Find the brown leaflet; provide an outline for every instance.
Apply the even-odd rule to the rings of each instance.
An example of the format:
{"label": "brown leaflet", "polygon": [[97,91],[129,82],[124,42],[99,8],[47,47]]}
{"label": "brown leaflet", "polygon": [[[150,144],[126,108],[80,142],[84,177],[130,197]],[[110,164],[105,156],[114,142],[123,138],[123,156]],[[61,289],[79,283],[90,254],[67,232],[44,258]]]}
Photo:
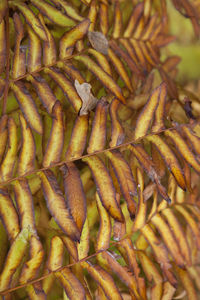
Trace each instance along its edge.
{"label": "brown leaflet", "polygon": [[178,266],[183,267],[184,267],[185,263],[184,259],[181,253],[180,249],[176,240],[170,228],[167,224],[163,218],[158,212],[157,214],[152,217],[151,220],[151,221],[155,226],[159,232],[165,244],[175,261]]}
{"label": "brown leaflet", "polygon": [[91,91],[91,85],[85,82],[81,84],[76,80],[75,81],[75,86],[76,90],[82,101],[82,106],[79,112],[79,114],[80,116],[85,115],[87,115],[89,111],[93,110],[95,107],[98,101],[98,99],[94,97]]}
{"label": "brown leaflet", "polygon": [[6,44],[5,42],[6,38],[6,31],[5,22],[3,19],[0,24],[0,75],[4,70],[6,62]]}
{"label": "brown leaflet", "polygon": [[164,62],[162,65],[162,67],[165,71],[166,72],[168,73],[174,70],[179,63],[180,63],[181,59],[179,56],[170,56],[172,57],[168,57]]}
{"label": "brown leaflet", "polygon": [[172,210],[173,209],[168,208],[161,210],[162,215],[164,215],[169,225],[172,230],[175,237],[179,246],[181,253],[185,260],[187,265],[191,265],[191,257],[189,248],[188,243],[181,226],[178,220],[178,218],[176,218]]}
{"label": "brown leaflet", "polygon": [[163,289],[163,282],[164,280],[159,272],[156,267],[156,266],[148,256],[142,251],[138,251],[137,253],[138,257],[143,269],[146,276],[149,282],[153,281],[154,283],[154,284],[151,289],[151,299],[160,300],[161,300]]}
{"label": "brown leaflet", "polygon": [[15,29],[16,36],[14,54],[13,58],[12,71],[12,77],[15,79],[20,76],[23,76],[26,72],[26,48],[23,48],[23,46],[20,46],[22,40],[24,36],[24,31],[23,24],[18,14],[16,13],[14,13],[13,18]]}
{"label": "brown leaflet", "polygon": [[20,180],[14,181],[13,185],[14,185],[15,200],[17,205],[18,210],[20,219],[20,224],[22,229],[27,228],[32,230],[32,233],[35,233],[36,230],[35,225],[35,221],[34,210],[32,194],[31,193],[28,182],[25,178]]}
{"label": "brown leaflet", "polygon": [[156,183],[158,190],[161,196],[168,202],[170,202],[170,200],[169,196],[168,196],[164,186],[160,183],[160,179],[153,166],[151,159],[141,146],[137,145],[129,145],[128,147],[135,156],[140,164],[141,164],[147,174],[152,181]]}
{"label": "brown leaflet", "polygon": [[43,44],[43,63],[45,66],[54,64],[56,61],[57,54],[56,53],[56,46],[55,41],[52,35],[46,26],[45,23],[43,15],[39,13],[38,16],[39,19],[45,31],[47,37],[47,41],[44,41]]}
{"label": "brown leaflet", "polygon": [[[114,40],[110,40],[112,41],[109,41],[109,45],[114,51],[119,58],[119,59],[123,58],[123,59],[127,64],[133,73],[135,73],[141,77],[142,75],[137,66],[135,62],[136,58],[132,59],[133,54],[133,50],[131,51],[128,45],[129,45],[127,40],[123,40],[122,44],[127,50],[128,54],[123,50],[121,48]],[[131,92],[133,89],[133,87],[129,85],[127,80],[127,86]],[[117,64],[118,62],[115,58],[115,62],[114,60],[113,63],[117,69]],[[113,57],[111,56],[113,52],[110,55],[110,59]],[[122,67],[124,68],[123,65],[122,63]],[[122,40],[121,38],[120,41]],[[123,76],[125,77],[124,74]],[[127,45],[127,49],[126,47]],[[120,68],[120,65],[119,66]],[[121,75],[122,77],[122,74]]]}
{"label": "brown leaflet", "polygon": [[118,300],[122,300],[119,290],[118,290],[114,281],[110,274],[105,271],[104,269],[97,265],[93,265],[89,262],[83,262],[82,265],[88,272],[90,275],[97,283],[103,290],[106,296],[109,300],[114,300],[112,299]]}
{"label": "brown leaflet", "polygon": [[130,91],[131,92],[133,92],[133,90],[131,82],[128,74],[124,66],[124,65],[115,53],[110,47],[108,50],[108,56],[112,64],[115,68],[117,72],[124,82]]}
{"label": "brown leaflet", "polygon": [[60,70],[53,68],[45,68],[45,73],[47,73],[59,86],[63,91],[64,94],[66,94],[68,99],[70,103],[74,109],[76,113],[78,113],[81,107],[82,103],[81,98],[80,98],[71,82],[66,78]]}
{"label": "brown leaflet", "polygon": [[157,60],[157,56],[156,58],[152,55],[151,51],[152,53],[152,47],[147,47],[147,43],[142,41],[138,41],[138,46],[141,50],[146,61],[151,67],[155,67],[157,65],[158,61]]}
{"label": "brown leaflet", "polygon": [[13,173],[13,169],[14,167],[17,154],[18,143],[17,134],[17,127],[13,119],[9,117],[8,122],[8,145],[6,153],[5,153],[2,161],[0,167],[0,175],[1,181],[5,181],[11,178]]}
{"label": "brown leaflet", "polygon": [[126,253],[128,260],[128,265],[130,269],[135,276],[137,287],[138,292],[142,299],[147,299],[146,293],[145,280],[140,275],[141,270],[137,262],[137,258],[136,255],[137,251],[135,250],[133,245],[131,239],[128,238],[123,240],[120,243],[126,252]]}
{"label": "brown leaflet", "polygon": [[177,131],[178,130],[167,130],[166,132],[165,130],[165,135],[171,139],[175,145],[179,152],[183,157],[194,169],[196,171],[199,173],[200,173],[200,165],[195,156],[189,148],[186,142],[185,141]]}
{"label": "brown leaflet", "polygon": [[112,71],[108,61],[106,57],[106,56],[99,52],[94,49],[90,48],[88,49],[88,53],[92,54],[95,58],[102,69],[111,76],[112,76]]}
{"label": "brown leaflet", "polygon": [[107,151],[105,154],[109,159],[114,170],[116,176],[118,180],[123,196],[127,203],[127,206],[131,217],[132,219],[135,215],[136,209],[136,205],[133,197],[137,195],[137,191],[135,182],[130,168],[128,164],[120,152],[116,151],[111,152]]}
{"label": "brown leaflet", "polygon": [[160,265],[163,271],[170,283],[174,286],[178,283],[177,282],[175,278],[173,273],[171,271],[172,266],[170,264],[166,249],[154,232],[150,226],[150,225],[147,224],[142,228],[140,230],[152,248],[155,254],[157,261]]}
{"label": "brown leaflet", "polygon": [[156,25],[158,18],[158,14],[156,14],[152,16],[144,29],[144,31],[141,38],[144,42],[145,41],[151,40],[151,36],[152,36],[154,30],[157,26],[156,27],[157,23]]}
{"label": "brown leaflet", "polygon": [[8,121],[8,117],[7,115],[3,115],[0,120],[0,163],[3,156],[4,152],[6,148],[8,133],[7,125]]}
{"label": "brown leaflet", "polygon": [[102,33],[98,31],[89,31],[88,34],[88,38],[90,42],[90,43],[95,50],[105,55],[109,54],[108,53],[108,41],[103,33]]}
{"label": "brown leaflet", "polygon": [[12,200],[9,196],[8,192],[6,190],[0,189],[0,216],[4,226],[7,232],[9,240],[11,240],[11,244],[13,242],[17,235],[20,231],[19,221],[18,219],[18,215]]}
{"label": "brown leaflet", "polygon": [[164,177],[166,171],[166,167],[163,159],[161,155],[154,144],[152,142],[151,147],[151,154],[153,163],[156,170],[156,171],[161,178]]}
{"label": "brown leaflet", "polygon": [[45,108],[50,115],[52,113],[52,109],[57,99],[56,98],[51,89],[43,77],[42,77],[38,74],[34,74],[34,76],[30,75],[27,76],[26,79],[31,82],[34,87],[39,98]]}
{"label": "brown leaflet", "polygon": [[66,160],[71,160],[69,159],[79,157],[82,155],[85,148],[86,143],[87,139],[89,117],[88,113],[87,115],[77,116],[72,132],[70,140],[67,151],[65,157]]}
{"label": "brown leaflet", "polygon": [[19,2],[14,2],[12,5],[18,8],[23,15],[26,21],[31,27],[32,29],[42,40],[47,41],[48,39],[46,35],[45,31],[42,25],[38,19],[35,15],[29,8],[25,3]]}
{"label": "brown leaflet", "polygon": [[125,103],[125,99],[122,93],[121,89],[112,78],[111,76],[110,76],[103,70],[91,59],[86,55],[82,54],[84,55],[79,56],[75,56],[74,59],[79,61],[81,62],[101,81],[105,87],[109,89],[122,103]]}
{"label": "brown leaflet", "polygon": [[70,300],[78,300],[76,299],[85,300],[86,298],[85,292],[84,288],[80,282],[70,270],[69,268],[65,268],[60,271],[55,273],[56,278],[60,280],[59,281],[63,287],[66,293]]}
{"label": "brown leaflet", "polygon": [[75,222],[81,234],[86,217],[86,200],[81,179],[80,176],[79,171],[73,163],[67,163],[69,164],[65,164],[60,168],[63,174],[64,184],[66,199],[67,207],[68,207]]}
{"label": "brown leaflet", "polygon": [[52,109],[52,117],[53,119],[52,126],[49,139],[45,151],[43,159],[43,166],[46,167],[51,166],[49,165],[57,163],[60,161],[63,147],[64,139],[64,129],[63,114],[62,107],[59,101],[58,102],[57,100]]}
{"label": "brown leaflet", "polygon": [[150,135],[152,136],[148,136],[146,139],[154,144],[159,152],[162,156],[167,166],[170,170],[171,171],[180,187],[185,190],[186,186],[185,179],[183,172],[179,163],[176,157],[168,145],[157,135]]}
{"label": "brown leaflet", "polygon": [[29,38],[29,42],[28,53],[27,64],[28,72],[30,73],[35,72],[39,69],[41,68],[42,49],[41,46],[40,40],[39,38],[31,28],[28,24],[27,27],[27,29]]}
{"label": "brown leaflet", "polygon": [[[60,237],[56,236],[53,236],[50,243],[50,248],[48,256],[47,263],[45,267],[45,273],[48,273],[53,271],[63,266],[63,260],[64,248],[63,243]],[[48,294],[52,286],[55,279],[53,274],[51,274],[43,280],[42,286],[46,294]]]}
{"label": "brown leaflet", "polygon": [[147,202],[144,202],[144,198],[143,194],[144,188],[144,177],[141,170],[138,167],[137,169],[137,177],[138,191],[139,189],[138,196],[138,204],[136,216],[134,221],[133,230],[134,231],[136,231],[141,228],[146,224],[147,204]]}
{"label": "brown leaflet", "polygon": [[24,227],[21,231],[16,237],[11,246],[7,255],[2,273],[0,275],[0,292],[4,291],[10,287],[10,284],[14,274],[17,270],[21,263],[28,247],[29,235],[28,229]]}
{"label": "brown leaflet", "polygon": [[116,220],[120,222],[124,222],[124,218],[120,207],[118,203],[117,204],[116,193],[113,184],[112,180],[104,164],[101,159],[96,156],[89,156],[91,157],[84,158],[83,161],[86,162],[89,166],[91,170],[97,187],[97,191],[103,205],[110,215]]}
{"label": "brown leaflet", "polygon": [[100,26],[101,32],[106,36],[108,32],[109,28],[108,10],[108,4],[106,3],[100,2],[99,12]]}
{"label": "brown leaflet", "polygon": [[120,145],[122,143],[123,143],[125,136],[124,130],[119,120],[117,113],[118,109],[119,109],[120,103],[118,99],[114,98],[111,103],[109,107],[109,112],[111,120],[111,140],[109,144],[110,147],[112,147]]}
{"label": "brown leaflet", "polygon": [[83,38],[86,34],[88,30],[90,24],[90,20],[88,19],[84,19],[83,21],[74,27],[69,31],[68,31],[61,37],[59,47],[59,58],[62,60],[72,55],[73,49],[77,41],[82,40]]}
{"label": "brown leaflet", "polygon": [[200,234],[198,226],[198,224],[194,219],[193,217],[183,205],[179,204],[175,204],[174,208],[181,214],[187,223],[189,227],[190,227],[193,234],[194,235],[196,244],[198,249],[200,249]]}
{"label": "brown leaflet", "polygon": [[75,21],[70,18],[66,15],[62,13],[62,11],[51,5],[47,2],[43,0],[31,0],[31,3],[44,15],[48,18],[54,23],[62,27],[66,27],[73,26],[75,25]]}
{"label": "brown leaflet", "polygon": [[72,241],[69,237],[65,236],[61,236],[62,241],[65,246],[67,250],[71,256],[75,261],[78,261],[78,252],[76,242]]}
{"label": "brown leaflet", "polygon": [[118,1],[115,1],[114,19],[114,24],[113,28],[112,37],[115,39],[119,38],[121,36],[122,28],[122,15],[120,7],[120,1],[117,0]]}
{"label": "brown leaflet", "polygon": [[70,213],[63,195],[62,192],[52,171],[48,170],[45,171],[40,173],[40,177],[42,182],[42,186],[45,199],[47,203],[48,208],[51,214],[54,218],[59,227],[63,230],[64,233],[68,236],[74,241],[79,241],[80,239],[80,234],[79,230],[74,221]]}
{"label": "brown leaflet", "polygon": [[[137,74],[143,76],[143,72],[144,74],[142,67],[138,62],[138,58],[137,57],[134,49],[132,45],[129,40],[130,39],[126,39],[120,38],[120,42],[126,50],[131,59],[130,60],[129,58],[130,62],[129,64],[128,62],[128,67],[130,63],[130,69],[131,67],[132,72]],[[118,49],[116,47],[117,52],[121,54],[119,55],[124,55],[125,52],[121,50],[119,46]],[[113,42],[112,44],[112,48],[114,46]],[[111,40],[110,43],[112,42]],[[125,56],[124,59],[125,61]]]}
{"label": "brown leaflet", "polygon": [[142,3],[137,4],[134,8],[132,13],[129,19],[127,24],[128,24],[124,32],[124,37],[126,38],[130,38],[132,36],[135,29],[143,13],[144,5],[143,1]]}
{"label": "brown leaflet", "polygon": [[102,253],[103,258],[106,259],[111,268],[111,269],[118,277],[129,289],[131,294],[137,299],[141,299],[140,295],[138,293],[137,289],[137,285],[135,277],[132,273],[128,271],[126,267],[122,267],[117,261],[116,259],[110,252],[106,251]]}
{"label": "brown leaflet", "polygon": [[159,67],[159,71],[161,76],[163,80],[167,85],[167,89],[170,96],[171,97],[174,99],[178,99],[178,94],[177,87],[175,83],[168,74],[169,73],[166,73],[163,69]]}
{"label": "brown leaflet", "polygon": [[22,141],[21,150],[19,155],[18,166],[17,170],[19,175],[22,175],[34,169],[35,151],[35,143],[33,135],[31,130],[23,116],[23,115],[20,114],[19,116],[21,128],[21,137]]}
{"label": "brown leaflet", "polygon": [[152,119],[156,110],[160,99],[160,95],[163,89],[165,89],[165,85],[163,84],[161,84],[155,89],[153,91],[149,98],[149,99],[144,107],[141,112],[137,120],[134,136],[135,141],[141,137],[146,135],[149,127],[152,121]]}
{"label": "brown leaflet", "polygon": [[0,77],[0,97],[2,97],[4,91],[5,85],[5,79],[4,79]]}
{"label": "brown leaflet", "polygon": [[34,101],[32,97],[29,93],[24,83],[18,81],[19,82],[13,83],[12,82],[11,87],[22,112],[23,112],[25,118],[29,124],[37,133],[42,134],[43,132],[42,122],[36,106]]}
{"label": "brown leaflet", "polygon": [[89,153],[93,153],[104,149],[106,142],[106,138],[107,118],[107,112],[109,103],[107,101],[105,97],[102,97],[98,102],[95,111],[95,113],[92,125],[91,133],[88,145],[87,152]]}
{"label": "brown leaflet", "polygon": [[111,235],[111,222],[110,217],[107,211],[103,206],[101,202],[98,194],[96,192],[96,197],[97,207],[100,218],[100,225],[98,233],[98,235],[96,243],[96,249],[97,251],[102,250],[106,250],[109,248]]}

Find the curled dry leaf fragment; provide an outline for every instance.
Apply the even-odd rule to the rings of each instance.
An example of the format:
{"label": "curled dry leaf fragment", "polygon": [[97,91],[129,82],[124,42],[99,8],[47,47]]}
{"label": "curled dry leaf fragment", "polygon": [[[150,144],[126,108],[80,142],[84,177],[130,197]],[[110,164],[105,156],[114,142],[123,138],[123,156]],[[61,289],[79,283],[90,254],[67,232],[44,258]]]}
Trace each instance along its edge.
{"label": "curled dry leaf fragment", "polygon": [[94,49],[103,54],[107,55],[108,53],[108,41],[104,35],[103,33],[96,31],[89,31],[88,34],[88,38],[90,42],[90,43]]}
{"label": "curled dry leaf fragment", "polygon": [[77,81],[79,80],[75,80],[75,86],[76,90],[82,101],[82,106],[79,113],[80,117],[82,115],[87,115],[89,111],[90,111],[95,108],[96,105],[98,101],[98,99],[93,96],[91,92],[91,85],[87,83],[83,83],[81,84]]}

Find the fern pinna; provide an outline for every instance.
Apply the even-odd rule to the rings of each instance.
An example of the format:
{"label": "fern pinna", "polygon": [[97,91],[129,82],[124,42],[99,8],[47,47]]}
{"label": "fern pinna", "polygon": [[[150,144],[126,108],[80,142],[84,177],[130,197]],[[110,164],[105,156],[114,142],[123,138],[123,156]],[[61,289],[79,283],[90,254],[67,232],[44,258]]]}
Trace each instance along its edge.
{"label": "fern pinna", "polygon": [[[199,280],[200,220],[199,194],[200,150],[199,99],[178,86],[175,81],[180,59],[176,55],[162,59],[162,49],[175,39],[169,33],[167,4],[165,0],[111,0],[50,0],[0,0],[0,81],[1,112],[0,127],[0,272],[0,295],[2,299],[130,299],[197,299],[200,288]],[[172,0],[175,9],[190,18],[196,35],[199,35],[198,1]]]}

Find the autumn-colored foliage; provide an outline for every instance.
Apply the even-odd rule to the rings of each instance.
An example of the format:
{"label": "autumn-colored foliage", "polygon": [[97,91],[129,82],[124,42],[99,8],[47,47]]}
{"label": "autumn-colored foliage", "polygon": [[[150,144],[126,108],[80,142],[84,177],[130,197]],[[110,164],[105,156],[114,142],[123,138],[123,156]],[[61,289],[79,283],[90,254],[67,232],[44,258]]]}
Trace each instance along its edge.
{"label": "autumn-colored foliage", "polygon": [[[200,172],[200,126],[199,122],[200,106],[199,98],[179,85],[176,80],[180,58],[162,51],[176,38],[169,31],[169,14],[166,0],[23,0],[0,0],[0,98],[1,102],[0,137],[0,299],[67,299],[74,300],[107,299],[160,300],[183,299],[196,300],[200,291],[199,277],[200,231],[200,192],[199,188]],[[176,10],[191,21],[195,35],[200,37],[200,6],[196,0],[169,0]]]}

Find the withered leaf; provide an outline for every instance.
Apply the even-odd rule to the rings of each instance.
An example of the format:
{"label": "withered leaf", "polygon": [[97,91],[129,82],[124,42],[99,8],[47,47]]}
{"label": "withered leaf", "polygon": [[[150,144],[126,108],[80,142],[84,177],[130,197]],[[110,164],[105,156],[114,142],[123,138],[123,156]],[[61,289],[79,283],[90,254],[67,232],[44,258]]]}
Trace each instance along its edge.
{"label": "withered leaf", "polygon": [[108,41],[103,33],[96,31],[89,31],[88,34],[88,38],[93,48],[98,51],[102,53],[103,54],[107,55],[108,53]]}
{"label": "withered leaf", "polygon": [[89,111],[90,111],[95,108],[96,105],[98,101],[98,99],[94,97],[91,91],[91,85],[85,82],[85,83],[80,84],[77,79],[76,81],[75,79],[75,86],[76,90],[82,101],[82,106],[80,110],[79,115],[87,115]]}

